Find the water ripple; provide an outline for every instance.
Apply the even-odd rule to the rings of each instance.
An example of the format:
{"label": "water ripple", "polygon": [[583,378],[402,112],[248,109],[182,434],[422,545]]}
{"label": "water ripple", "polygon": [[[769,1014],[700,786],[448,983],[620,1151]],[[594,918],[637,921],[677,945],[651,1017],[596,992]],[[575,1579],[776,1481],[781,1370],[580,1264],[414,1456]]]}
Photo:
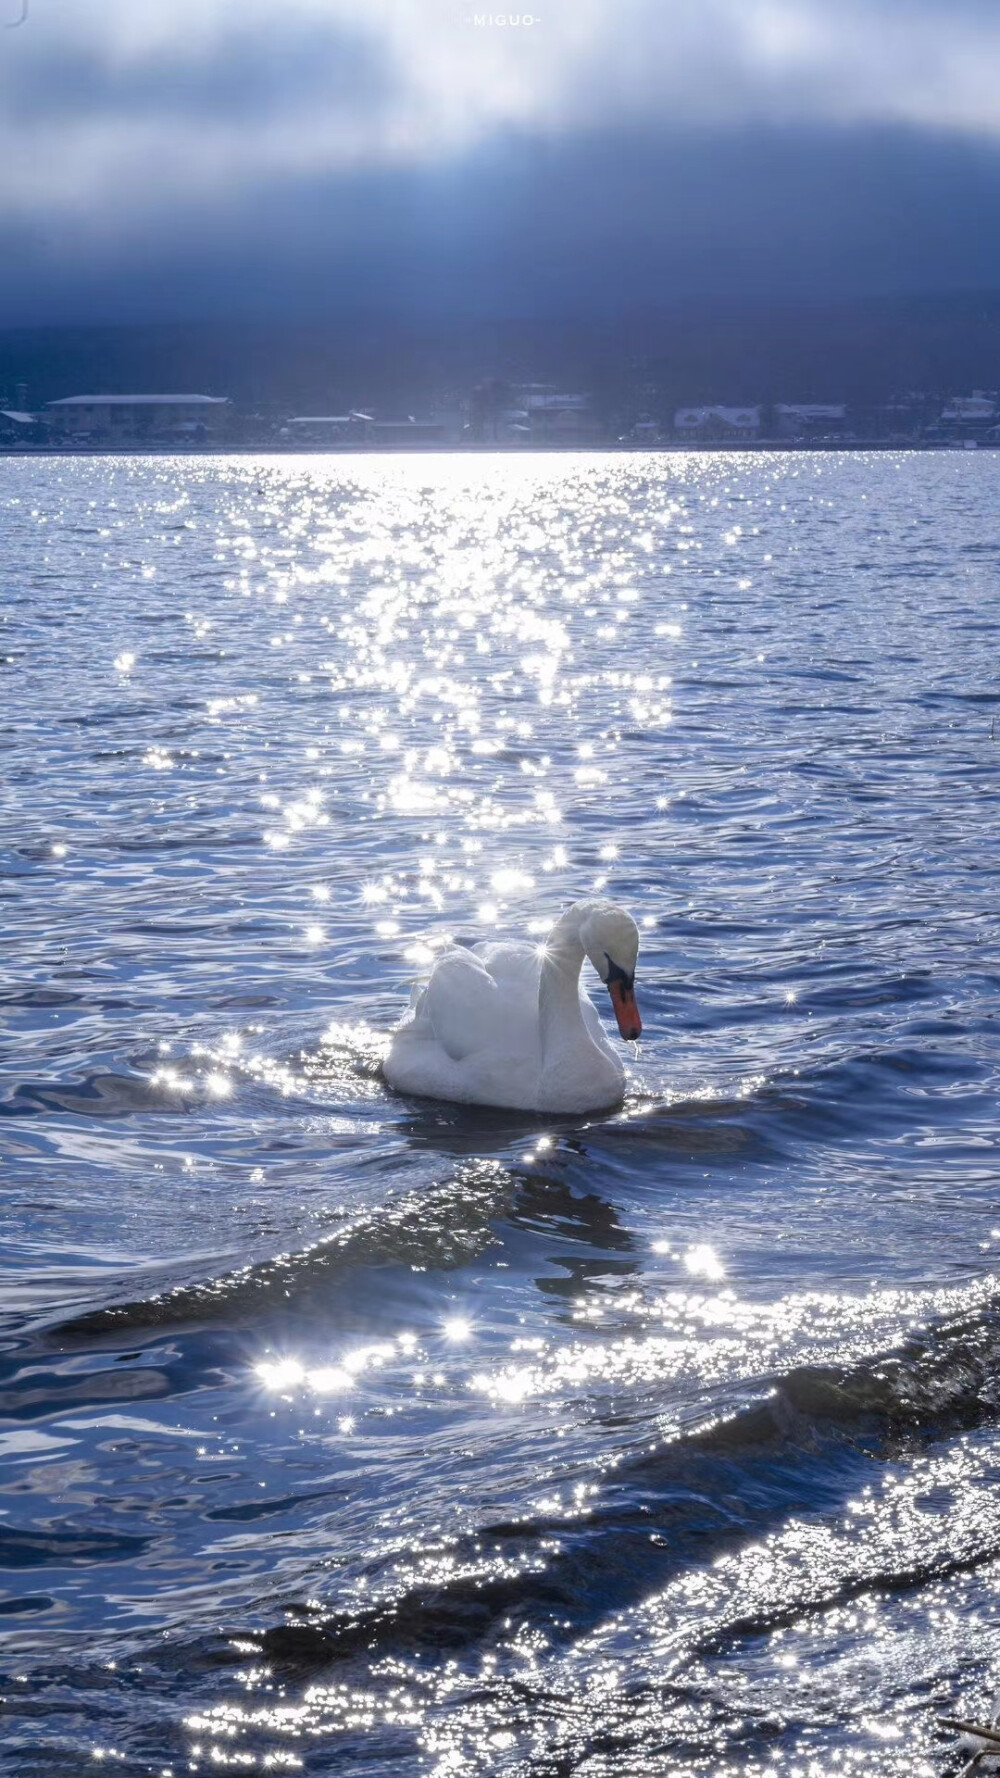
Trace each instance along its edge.
{"label": "water ripple", "polygon": [[[896,1778],[941,1771],[952,1753],[937,1714],[982,1715],[999,1668],[997,994],[1000,983],[994,473],[989,454],[2,459],[4,713],[0,1098],[0,1539],[4,1772],[34,1778],[83,1770],[363,1772],[774,1778],[865,1768]],[[380,1076],[388,1031],[443,945],[502,935],[537,939],[571,898],[618,897],[638,919],[644,1035],[622,1108],[606,1117],[542,1118],[397,1098]]]}

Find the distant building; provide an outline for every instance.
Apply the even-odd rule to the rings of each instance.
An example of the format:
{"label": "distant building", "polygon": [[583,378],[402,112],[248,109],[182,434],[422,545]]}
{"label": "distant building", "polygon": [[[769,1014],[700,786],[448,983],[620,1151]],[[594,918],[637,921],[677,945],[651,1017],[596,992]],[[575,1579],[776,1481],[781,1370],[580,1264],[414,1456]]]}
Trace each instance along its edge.
{"label": "distant building", "polygon": [[103,440],[117,438],[126,441],[155,437],[190,441],[217,435],[226,428],[232,412],[230,398],[204,395],[163,394],[159,395],[83,395],[66,397],[46,404],[46,417],[62,434],[91,436]]}
{"label": "distant building", "polygon": [[581,392],[562,392],[555,385],[538,383],[510,384],[499,378],[489,378],[474,387],[469,404],[469,420],[462,433],[467,442],[536,445],[575,445],[597,442],[602,434],[601,425],[593,410],[591,395]]}
{"label": "distant building", "polygon": [[964,429],[985,428],[994,423],[997,417],[997,404],[995,398],[981,391],[975,391],[971,396],[952,396],[941,411],[940,420],[942,425],[960,427]]}
{"label": "distant building", "polygon": [[373,435],[374,421],[370,415],[353,410],[346,414],[319,416],[296,416],[288,419],[281,428],[278,436],[299,442],[330,445],[339,444],[354,446],[370,442]]}
{"label": "distant building", "polygon": [[509,411],[508,426],[512,435],[532,444],[562,444],[591,443],[600,438],[601,428],[593,411],[591,395],[584,393],[561,392],[551,385],[526,384],[514,390],[515,406]]}
{"label": "distant building", "polygon": [[396,446],[400,445],[417,446],[449,443],[453,440],[455,428],[449,420],[441,418],[418,419],[412,416],[396,420],[377,420],[373,422],[371,442],[376,446]]}
{"label": "distant building", "polygon": [[778,436],[786,438],[804,438],[834,435],[844,430],[847,416],[846,404],[840,403],[814,404],[800,404],[778,403],[774,407],[775,429]]}
{"label": "distant building", "polygon": [[23,442],[37,442],[44,433],[44,427],[36,415],[17,409],[0,409],[0,440],[6,443]]}
{"label": "distant building", "polygon": [[752,438],[759,435],[761,424],[761,408],[758,404],[746,406],[710,405],[678,408],[674,416],[674,430],[679,436],[694,439]]}

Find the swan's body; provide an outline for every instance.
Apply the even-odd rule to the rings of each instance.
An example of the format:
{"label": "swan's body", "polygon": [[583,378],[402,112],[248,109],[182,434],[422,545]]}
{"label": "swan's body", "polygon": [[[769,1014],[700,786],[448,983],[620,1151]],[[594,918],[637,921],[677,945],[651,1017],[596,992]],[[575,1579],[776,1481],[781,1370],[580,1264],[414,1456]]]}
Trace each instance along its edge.
{"label": "swan's body", "polygon": [[447,1100],[539,1111],[573,1113],[612,1107],[623,1099],[626,1074],[579,979],[584,958],[588,955],[611,992],[622,1036],[637,1037],[641,1029],[631,984],[639,944],[636,925],[624,911],[606,902],[577,902],[557,922],[544,946],[503,942],[453,949],[440,956],[424,989],[414,989],[410,1007],[394,1033],[384,1072],[387,1083],[400,1091]]}

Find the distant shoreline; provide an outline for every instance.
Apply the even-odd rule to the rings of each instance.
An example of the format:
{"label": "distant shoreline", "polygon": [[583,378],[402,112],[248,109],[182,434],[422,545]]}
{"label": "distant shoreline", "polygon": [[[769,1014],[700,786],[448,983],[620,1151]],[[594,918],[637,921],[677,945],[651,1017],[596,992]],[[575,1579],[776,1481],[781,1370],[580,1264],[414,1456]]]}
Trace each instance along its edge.
{"label": "distant shoreline", "polygon": [[1000,450],[1000,441],[852,440],[848,441],[702,440],[659,444],[610,442],[507,444],[502,442],[393,444],[370,445],[321,443],[311,445],[279,443],[237,444],[229,442],[199,444],[29,445],[0,443],[0,456],[30,459],[40,457],[195,457],[272,455],[294,457],[313,456],[358,457],[437,455],[472,456],[496,453],[515,458],[540,455],[607,454],[649,455],[758,454],[840,454],[874,452],[953,453]]}

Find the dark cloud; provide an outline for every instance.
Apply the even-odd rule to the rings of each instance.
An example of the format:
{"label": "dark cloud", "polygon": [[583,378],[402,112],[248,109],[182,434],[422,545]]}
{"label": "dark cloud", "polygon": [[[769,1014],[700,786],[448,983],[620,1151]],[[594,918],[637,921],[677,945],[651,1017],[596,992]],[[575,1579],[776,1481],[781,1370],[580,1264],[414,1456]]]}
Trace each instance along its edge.
{"label": "dark cloud", "polygon": [[903,130],[779,130],[592,133],[559,141],[511,138],[445,169],[370,169],[332,179],[275,182],[195,217],[182,207],[100,240],[25,233],[5,274],[0,320],[9,325],[31,311],[47,318],[106,318],[234,313],[303,316],[372,311],[385,316],[648,312],[698,294],[782,300],[883,292],[1000,287],[1000,147]]}

